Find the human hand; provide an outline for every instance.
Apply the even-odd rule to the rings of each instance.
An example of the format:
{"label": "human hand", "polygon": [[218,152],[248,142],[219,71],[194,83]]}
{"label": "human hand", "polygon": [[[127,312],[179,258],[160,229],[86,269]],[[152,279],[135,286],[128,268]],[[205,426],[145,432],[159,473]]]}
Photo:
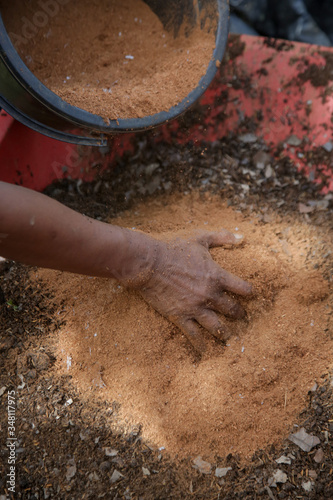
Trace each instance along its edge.
{"label": "human hand", "polygon": [[217,338],[225,341],[230,335],[227,327],[216,313],[220,313],[231,318],[240,319],[246,316],[245,310],[231,297],[225,292],[230,292],[244,296],[251,294],[251,285],[221,268],[212,258],[209,252],[209,248],[227,245],[235,245],[240,243],[242,239],[223,229],[220,233],[208,232],[202,232],[198,236],[188,239],[178,239],[168,242],[158,241],[156,251],[155,262],[149,274],[149,279],[137,288],[142,297],[155,309],[181,329],[198,352],[203,353],[207,347],[199,324]]}

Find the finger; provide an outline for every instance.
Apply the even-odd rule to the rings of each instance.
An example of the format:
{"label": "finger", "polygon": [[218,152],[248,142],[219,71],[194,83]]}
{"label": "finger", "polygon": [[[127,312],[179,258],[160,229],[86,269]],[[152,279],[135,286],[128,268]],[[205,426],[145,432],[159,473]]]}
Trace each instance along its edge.
{"label": "finger", "polygon": [[239,244],[243,242],[243,236],[239,234],[234,234],[222,228],[219,232],[203,232],[195,239],[198,243],[208,248],[212,248],[221,246],[226,245],[235,245]]}
{"label": "finger", "polygon": [[206,351],[206,343],[198,325],[195,321],[191,319],[179,321],[175,322],[186,336],[196,351],[202,354]]}
{"label": "finger", "polygon": [[236,294],[244,296],[250,295],[252,292],[252,286],[251,284],[232,274],[225,270],[221,269],[220,279],[219,280],[221,284],[221,288]]}
{"label": "finger", "polygon": [[238,302],[228,295],[223,293],[213,302],[214,309],[220,312],[224,315],[230,317],[234,319],[243,319],[246,315],[246,311]]}
{"label": "finger", "polygon": [[227,327],[222,323],[214,311],[210,310],[206,310],[197,316],[196,314],[196,319],[201,326],[218,339],[226,341],[231,335],[231,333]]}

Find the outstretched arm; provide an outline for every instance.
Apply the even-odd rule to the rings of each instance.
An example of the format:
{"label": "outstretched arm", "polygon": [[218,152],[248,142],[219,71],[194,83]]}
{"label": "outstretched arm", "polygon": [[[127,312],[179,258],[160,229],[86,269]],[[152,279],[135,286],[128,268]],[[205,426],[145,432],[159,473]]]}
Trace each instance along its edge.
{"label": "outstretched arm", "polygon": [[205,342],[199,324],[216,336],[223,339],[229,337],[226,328],[218,317],[216,312],[236,318],[242,318],[246,313],[226,292],[230,291],[244,296],[251,293],[251,286],[247,283],[220,268],[212,259],[209,253],[209,247],[238,243],[236,237],[227,231],[216,233],[203,233],[198,237],[187,240],[180,239],[169,242],[158,241],[145,234],[94,220],[70,209],[42,194],[20,187],[0,182],[0,255],[26,264],[93,276],[115,278],[126,287],[135,289],[159,312],[181,328],[198,351],[203,352],[205,348]]}
{"label": "outstretched arm", "polygon": [[140,233],[97,221],[74,211],[47,196],[25,188],[0,182],[0,255],[26,264],[93,276],[110,277],[123,281],[131,274],[135,275],[149,271],[153,264],[155,249],[151,239]]}

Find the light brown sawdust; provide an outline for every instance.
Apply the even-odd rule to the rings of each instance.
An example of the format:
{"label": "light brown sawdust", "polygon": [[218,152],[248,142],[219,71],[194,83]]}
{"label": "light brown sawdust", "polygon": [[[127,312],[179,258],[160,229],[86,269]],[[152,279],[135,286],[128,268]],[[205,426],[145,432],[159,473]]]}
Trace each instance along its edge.
{"label": "light brown sawdust", "polygon": [[120,406],[119,424],[125,426],[142,424],[142,437],[152,445],[165,448],[170,453],[179,457],[200,455],[206,458],[238,453],[244,459],[249,458],[255,450],[277,442],[288,434],[305,404],[308,390],[327,371],[332,360],[332,342],[325,330],[327,323],[329,287],[318,270],[307,271],[305,263],[308,247],[318,240],[315,230],[306,226],[281,220],[262,226],[255,217],[245,217],[229,208],[218,198],[202,199],[196,195],[163,197],[139,206],[112,222],[146,231],[158,237],[167,237],[180,231],[186,233],[198,229],[217,230],[222,227],[246,235],[246,245],[232,249],[214,249],[211,254],[222,267],[251,282],[256,290],[253,299],[241,301],[248,311],[248,321],[229,322],[233,335],[226,348],[208,336],[209,352],[200,362],[196,359],[185,337],[173,326],[142,301],[136,294],[125,291],[114,282],[39,269],[37,274],[63,303],[58,313],[66,322],[54,339],[54,348],[57,359],[57,372],[70,374],[92,412],[96,401],[118,402]]}
{"label": "light brown sawdust", "polygon": [[[44,84],[68,103],[108,119],[143,117],[167,110],[181,101],[197,86],[201,77],[205,74],[215,47],[215,31],[196,28],[186,37],[183,29],[175,39],[173,33],[165,30],[160,20],[142,0],[72,0],[62,7],[58,6],[59,13],[49,17],[46,25],[39,28],[33,23],[35,14],[43,11],[38,0],[23,1],[13,0],[9,2],[0,2],[0,8],[7,29],[21,57],[28,67]],[[29,28],[26,20],[30,21]],[[25,37],[26,32],[31,36]]]}

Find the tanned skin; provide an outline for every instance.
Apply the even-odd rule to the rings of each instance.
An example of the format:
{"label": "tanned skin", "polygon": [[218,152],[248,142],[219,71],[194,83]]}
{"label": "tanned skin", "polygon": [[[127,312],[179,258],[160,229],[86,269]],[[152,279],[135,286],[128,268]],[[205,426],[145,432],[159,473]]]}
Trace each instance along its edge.
{"label": "tanned skin", "polygon": [[230,336],[226,326],[218,313],[236,319],[244,318],[246,312],[227,292],[247,296],[251,294],[251,285],[219,267],[211,257],[208,248],[238,244],[241,240],[226,230],[219,232],[203,232],[189,239],[178,239],[166,242],[155,239],[146,234],[94,220],[72,210],[44,195],[25,188],[0,182],[0,256],[30,265],[92,276],[116,279],[127,288],[134,289],[154,308],[183,331],[198,353],[203,353],[206,347],[203,333],[199,325],[219,339],[225,340]]}

